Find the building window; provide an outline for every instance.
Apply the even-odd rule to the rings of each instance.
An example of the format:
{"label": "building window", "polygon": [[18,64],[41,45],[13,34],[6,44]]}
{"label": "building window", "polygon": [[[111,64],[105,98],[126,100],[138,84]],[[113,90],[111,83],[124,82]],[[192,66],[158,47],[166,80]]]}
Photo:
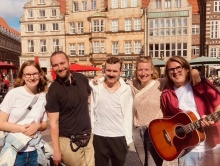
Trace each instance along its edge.
{"label": "building window", "polygon": [[87,1],[82,1],[82,11],[87,11]]}
{"label": "building window", "polygon": [[171,0],[165,0],[165,8],[171,8]]}
{"label": "building window", "polygon": [[125,31],[131,31],[131,19],[125,19]]}
{"label": "building window", "polygon": [[33,11],[32,10],[28,10],[28,18],[33,18]]}
{"label": "building window", "polygon": [[180,8],[181,6],[181,0],[175,0],[175,6],[176,8]]}
{"label": "building window", "polygon": [[95,0],[91,0],[91,10],[96,10],[97,8],[97,1]]}
{"label": "building window", "polygon": [[56,9],[52,9],[52,17],[55,17],[56,15]]}
{"label": "building window", "polygon": [[93,32],[101,32],[99,31],[104,32],[104,20],[93,20]]}
{"label": "building window", "polygon": [[75,34],[75,22],[71,22],[73,23],[69,23],[69,33],[71,34]]}
{"label": "building window", "polygon": [[46,40],[40,40],[40,52],[46,52],[47,51],[46,46]]}
{"label": "building window", "polygon": [[39,10],[39,16],[41,17],[45,17],[45,10]]}
{"label": "building window", "polygon": [[34,40],[28,40],[28,52],[34,52]]}
{"label": "building window", "polygon": [[73,2],[73,12],[75,12],[79,11],[79,6],[78,2]]}
{"label": "building window", "polygon": [[69,45],[70,49],[70,56],[76,56],[76,48],[75,44],[71,44]]}
{"label": "building window", "polygon": [[59,51],[59,39],[53,39],[53,49],[54,53],[55,51]]}
{"label": "building window", "polygon": [[210,57],[212,57],[216,58],[217,56],[217,48],[210,48]]}
{"label": "building window", "polygon": [[40,31],[46,31],[46,24],[40,24]]}
{"label": "building window", "polygon": [[200,34],[200,25],[192,25],[192,33],[193,35]]}
{"label": "building window", "polygon": [[136,54],[140,54],[141,50],[141,41],[135,41],[134,44],[134,53]]}
{"label": "building window", "polygon": [[177,55],[182,56],[187,56],[187,43],[162,43],[158,44],[149,44],[149,55],[155,58],[164,57],[169,57]]}
{"label": "building window", "polygon": [[93,20],[93,32],[99,32],[99,20]]}
{"label": "building window", "polygon": [[219,36],[220,30],[219,31],[220,25],[220,21],[211,21],[211,37],[209,38],[214,39],[216,39],[220,38],[220,34]]}
{"label": "building window", "polygon": [[78,34],[83,34],[84,33],[83,28],[83,22],[78,22]]}
{"label": "building window", "polygon": [[59,24],[57,23],[53,23],[53,27],[52,30],[54,31],[58,31],[59,29]]}
{"label": "building window", "polygon": [[149,31],[149,36],[166,36],[183,35],[187,35],[188,33],[188,22],[187,18],[183,17],[182,18],[177,17],[179,18],[169,18],[153,19],[149,19],[149,23],[148,27]]}
{"label": "building window", "polygon": [[45,0],[39,0],[39,4],[45,4]]}
{"label": "building window", "polygon": [[127,8],[127,2],[128,4],[127,0],[121,0],[121,8]]}
{"label": "building window", "polygon": [[79,56],[83,56],[84,55],[84,51],[85,49],[84,44],[78,44],[78,54]]}
{"label": "building window", "polygon": [[27,32],[33,32],[33,24],[28,24],[27,27]]}
{"label": "building window", "polygon": [[131,7],[137,7],[138,5],[138,1],[136,0],[131,0]]}
{"label": "building window", "polygon": [[214,12],[220,12],[220,1],[214,1]]}
{"label": "building window", "polygon": [[101,53],[105,53],[105,42],[103,41],[102,40],[100,45]]}
{"label": "building window", "polygon": [[134,21],[134,30],[141,30],[141,19],[139,18],[135,18]]}
{"label": "building window", "polygon": [[192,46],[192,56],[196,56],[200,54],[200,51],[199,46]]}
{"label": "building window", "polygon": [[126,54],[131,54],[131,42],[129,41],[130,42],[125,42],[125,51],[124,49],[125,53]]}
{"label": "building window", "polygon": [[118,53],[119,50],[119,47],[118,42],[112,42],[112,55],[118,55],[119,51]]}
{"label": "building window", "polygon": [[113,0],[111,1],[112,3],[112,9],[118,8],[118,0]]}
{"label": "building window", "polygon": [[112,20],[112,32],[118,32],[118,20]]}
{"label": "building window", "polygon": [[157,9],[161,9],[162,8],[162,4],[161,0],[156,0],[156,7]]}
{"label": "building window", "polygon": [[93,52],[95,53],[99,53],[100,52],[100,48],[99,43],[98,41],[94,41],[93,44]]}

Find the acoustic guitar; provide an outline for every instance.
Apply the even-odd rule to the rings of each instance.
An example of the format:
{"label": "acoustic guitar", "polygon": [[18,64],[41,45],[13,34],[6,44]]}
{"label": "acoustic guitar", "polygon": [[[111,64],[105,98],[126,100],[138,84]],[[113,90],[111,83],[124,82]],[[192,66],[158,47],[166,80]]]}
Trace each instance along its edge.
{"label": "acoustic guitar", "polygon": [[[159,155],[165,160],[170,161],[180,157],[184,154],[185,154],[185,150],[188,148],[193,147],[205,140],[205,134],[203,129],[201,125],[201,118],[199,121],[193,112],[189,111],[184,113],[179,113],[174,116],[170,118],[156,119],[152,121],[149,125],[149,131],[150,137],[155,148]],[[204,118],[208,121],[217,121],[220,117],[220,112],[216,112],[212,114],[211,114]]]}

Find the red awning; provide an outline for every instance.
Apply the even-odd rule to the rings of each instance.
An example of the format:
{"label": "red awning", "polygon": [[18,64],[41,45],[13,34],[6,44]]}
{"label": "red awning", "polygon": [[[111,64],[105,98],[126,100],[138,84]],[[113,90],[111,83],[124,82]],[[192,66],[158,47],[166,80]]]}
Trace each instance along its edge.
{"label": "red awning", "polygon": [[0,61],[0,69],[17,69],[17,67],[11,64],[10,64]]}
{"label": "red awning", "polygon": [[102,69],[97,67],[91,66],[82,65],[76,64],[71,64],[70,69],[72,71],[101,71]]}

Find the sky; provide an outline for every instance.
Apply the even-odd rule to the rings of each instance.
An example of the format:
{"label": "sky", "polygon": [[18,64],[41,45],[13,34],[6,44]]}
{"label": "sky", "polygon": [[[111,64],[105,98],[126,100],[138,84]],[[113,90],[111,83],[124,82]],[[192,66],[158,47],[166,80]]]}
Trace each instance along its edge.
{"label": "sky", "polygon": [[23,14],[23,10],[24,4],[31,0],[0,0],[0,17],[4,18],[8,25],[13,28],[19,32],[20,32],[20,22],[19,24],[20,18]]}

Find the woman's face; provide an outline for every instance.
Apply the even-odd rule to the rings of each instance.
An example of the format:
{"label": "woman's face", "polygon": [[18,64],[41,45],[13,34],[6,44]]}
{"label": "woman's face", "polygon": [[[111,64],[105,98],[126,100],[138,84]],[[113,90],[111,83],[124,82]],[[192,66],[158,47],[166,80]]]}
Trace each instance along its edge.
{"label": "woman's face", "polygon": [[30,88],[33,88],[36,87],[36,89],[39,82],[40,78],[40,74],[37,68],[33,66],[26,66],[23,71],[23,75],[22,78],[24,79],[25,83],[26,86]]}
{"label": "woman's face", "polygon": [[152,66],[150,62],[148,63],[141,62],[137,64],[137,70],[136,72],[138,80],[140,81],[142,85],[144,85],[148,83],[152,78],[151,76],[153,73]]}

